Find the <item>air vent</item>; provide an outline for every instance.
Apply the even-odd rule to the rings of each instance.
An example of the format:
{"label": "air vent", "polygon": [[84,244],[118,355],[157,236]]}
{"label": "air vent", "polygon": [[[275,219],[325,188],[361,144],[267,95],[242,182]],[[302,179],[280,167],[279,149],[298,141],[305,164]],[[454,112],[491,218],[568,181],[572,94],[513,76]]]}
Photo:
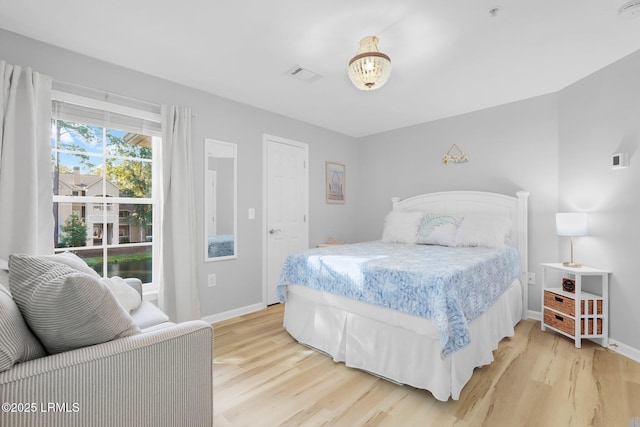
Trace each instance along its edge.
{"label": "air vent", "polygon": [[627,2],[621,6],[618,12],[618,15],[623,18],[630,18],[640,16],[640,0],[633,0]]}
{"label": "air vent", "polygon": [[293,78],[304,82],[311,83],[316,81],[322,78],[323,76],[319,74],[304,68],[299,65],[296,65],[286,71],[286,74]]}

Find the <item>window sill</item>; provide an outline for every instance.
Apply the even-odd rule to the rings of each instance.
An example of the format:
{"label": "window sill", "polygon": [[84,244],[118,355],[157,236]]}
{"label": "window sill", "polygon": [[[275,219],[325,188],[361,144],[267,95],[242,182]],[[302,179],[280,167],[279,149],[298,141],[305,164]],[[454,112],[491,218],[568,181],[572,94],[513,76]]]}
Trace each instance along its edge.
{"label": "window sill", "polygon": [[146,301],[157,303],[159,291],[157,284],[151,283],[147,283],[142,285],[143,295],[143,300]]}

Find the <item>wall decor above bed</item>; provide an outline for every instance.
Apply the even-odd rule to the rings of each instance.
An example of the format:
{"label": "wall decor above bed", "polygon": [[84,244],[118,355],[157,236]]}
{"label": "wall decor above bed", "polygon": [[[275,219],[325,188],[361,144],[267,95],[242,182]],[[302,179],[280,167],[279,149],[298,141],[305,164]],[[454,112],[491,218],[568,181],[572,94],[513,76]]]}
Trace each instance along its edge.
{"label": "wall decor above bed", "polygon": [[442,164],[447,165],[450,163],[464,163],[469,161],[468,156],[456,145],[458,144],[453,144],[449,149],[442,157]]}

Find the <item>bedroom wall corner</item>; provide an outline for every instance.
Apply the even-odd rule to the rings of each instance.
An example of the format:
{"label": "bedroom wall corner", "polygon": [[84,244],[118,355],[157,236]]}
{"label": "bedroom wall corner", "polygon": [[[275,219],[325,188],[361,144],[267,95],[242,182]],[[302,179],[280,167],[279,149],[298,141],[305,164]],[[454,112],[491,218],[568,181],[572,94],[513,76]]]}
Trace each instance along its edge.
{"label": "bedroom wall corner", "polygon": [[[640,70],[640,50],[560,91],[559,211],[588,211],[589,236],[575,239],[575,258],[586,265],[610,270],[609,302],[610,324],[609,335],[612,341],[622,343],[627,348],[636,349],[636,354],[640,354],[640,336],[637,331],[640,320],[638,305],[640,293],[636,263],[640,252],[640,198],[637,193],[640,182],[640,82],[637,77]],[[625,169],[612,170],[612,153],[627,152],[630,158],[630,166]],[[569,239],[558,239],[561,256],[569,253]]]}
{"label": "bedroom wall corner", "polygon": [[[0,29],[0,58],[12,64],[31,67],[35,70],[51,76],[58,81],[115,93],[151,102],[189,106],[196,115],[192,120],[192,153],[194,161],[194,189],[196,196],[197,222],[197,234],[201,240],[204,235],[203,195],[204,187],[202,158],[205,137],[238,144],[238,260],[204,263],[204,250],[198,252],[197,264],[202,316],[209,319],[249,307],[258,307],[262,300],[262,204],[262,138],[265,133],[309,144],[309,192],[310,245],[325,241],[329,235],[349,241],[355,240],[356,207],[358,191],[358,148],[354,138],[270,112],[110,63],[99,60]],[[326,159],[347,165],[347,204],[327,206],[324,197]],[[207,287],[208,273],[216,273],[216,287]],[[256,219],[248,219],[248,208],[255,208]],[[198,248],[204,248],[203,240],[196,243]]]}
{"label": "bedroom wall corner", "polygon": [[[391,197],[407,197],[428,192],[454,190],[473,190],[498,192],[514,196],[519,189],[529,191],[529,270],[541,278],[540,263],[556,259],[558,249],[554,234],[555,228],[554,215],[558,201],[558,94],[550,94],[441,120],[426,123],[359,139],[360,161],[360,196],[357,215],[358,239],[362,241],[380,239],[384,217],[391,209]],[[452,144],[456,144],[470,157],[467,163],[443,165],[441,159]],[[541,302],[540,284],[528,285],[529,295],[528,310],[539,311]]]}

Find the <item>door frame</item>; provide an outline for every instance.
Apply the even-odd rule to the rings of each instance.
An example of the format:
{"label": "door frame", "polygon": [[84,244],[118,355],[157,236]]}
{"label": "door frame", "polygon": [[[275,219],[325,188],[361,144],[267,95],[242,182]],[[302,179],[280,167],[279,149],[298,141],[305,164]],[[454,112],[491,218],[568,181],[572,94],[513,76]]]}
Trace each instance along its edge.
{"label": "door frame", "polygon": [[267,134],[263,134],[263,180],[262,215],[262,225],[261,229],[262,237],[262,303],[263,307],[267,307],[268,265],[268,253],[267,231],[268,225],[267,221],[268,199],[268,187],[267,183],[268,171],[268,141],[295,146],[304,149],[305,159],[306,164],[305,171],[306,189],[304,199],[304,206],[307,217],[304,224],[307,243],[309,240],[309,190],[310,186],[309,179],[309,148],[308,144],[293,140]]}

